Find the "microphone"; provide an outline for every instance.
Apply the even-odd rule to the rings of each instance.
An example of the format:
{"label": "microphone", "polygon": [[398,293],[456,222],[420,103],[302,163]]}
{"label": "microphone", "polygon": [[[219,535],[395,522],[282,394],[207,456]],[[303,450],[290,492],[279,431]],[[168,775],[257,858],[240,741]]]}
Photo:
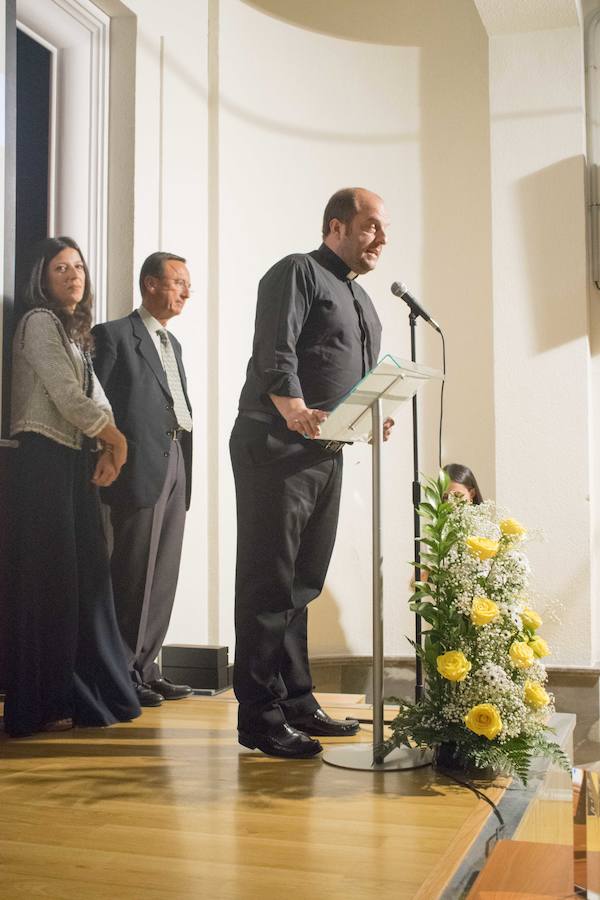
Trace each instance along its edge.
{"label": "microphone", "polygon": [[441,334],[441,329],[438,324],[409,292],[407,287],[404,283],[395,281],[391,286],[391,291],[395,296],[404,300],[409,307],[413,315],[417,317],[421,317],[430,324]]}

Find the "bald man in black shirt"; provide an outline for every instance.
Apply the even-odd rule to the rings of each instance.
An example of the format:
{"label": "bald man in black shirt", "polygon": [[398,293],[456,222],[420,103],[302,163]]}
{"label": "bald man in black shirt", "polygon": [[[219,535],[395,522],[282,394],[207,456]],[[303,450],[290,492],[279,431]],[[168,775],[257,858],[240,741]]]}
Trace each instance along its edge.
{"label": "bald man in black shirt", "polygon": [[[274,265],[259,283],[254,343],[230,444],[236,489],[238,524],[236,583],[236,641],[234,688],[239,704],[238,732],[241,745],[275,756],[298,758],[315,756],[323,747],[313,736],[344,736],[358,732],[358,720],[333,720],[322,710],[313,695],[307,645],[307,606],[322,590],[335,540],[342,478],[342,443],[320,440],[320,424],[377,361],[380,348],[381,324],[370,298],[355,279],[375,267],[386,240],[386,218],[382,198],[362,188],[348,188],[333,194],[324,211],[322,247],[308,254],[292,254]],[[388,438],[394,421],[385,420],[384,439]]]}

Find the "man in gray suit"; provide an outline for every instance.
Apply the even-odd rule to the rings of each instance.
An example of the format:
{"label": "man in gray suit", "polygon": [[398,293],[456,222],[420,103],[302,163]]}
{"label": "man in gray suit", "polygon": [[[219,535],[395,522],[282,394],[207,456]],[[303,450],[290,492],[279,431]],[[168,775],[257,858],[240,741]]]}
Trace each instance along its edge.
{"label": "man in gray suit", "polygon": [[102,500],[110,506],[113,540],[111,567],[118,621],[128,652],[130,670],[141,706],[158,706],[164,699],[175,700],[192,694],[189,685],[174,685],[162,676],[156,660],[167,631],[177,585],[186,512],[189,507],[191,487],[192,420],[180,343],[166,329],[169,320],[181,313],[190,294],[190,278],[185,259],[172,253],[156,252],[144,261],[140,274],[141,307],[126,317],[94,327],[95,369],[113,409],[117,427],[126,435],[129,449],[128,461],[114,485],[102,491]]}

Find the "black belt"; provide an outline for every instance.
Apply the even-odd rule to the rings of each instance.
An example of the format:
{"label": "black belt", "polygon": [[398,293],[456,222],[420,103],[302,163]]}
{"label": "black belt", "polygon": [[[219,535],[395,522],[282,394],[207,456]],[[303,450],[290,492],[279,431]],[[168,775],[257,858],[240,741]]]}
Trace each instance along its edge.
{"label": "black belt", "polygon": [[269,413],[257,411],[240,411],[239,416],[268,424],[273,424],[277,422],[283,423],[284,422],[283,418]]}
{"label": "black belt", "polygon": [[[275,422],[281,425],[285,424],[285,420],[279,416],[273,416],[269,413],[263,413],[253,410],[245,410],[239,414],[245,419],[254,419],[255,422],[263,422],[267,425],[273,425]],[[312,444],[317,444],[322,450],[326,450],[330,453],[338,453],[347,444],[351,441],[321,441],[314,438],[311,441]]]}
{"label": "black belt", "polygon": [[169,436],[173,441],[179,441],[184,429],[180,428],[175,428],[177,429],[170,430],[165,433]]}
{"label": "black belt", "polygon": [[[285,421],[282,417],[273,415],[265,412],[255,411],[240,411],[239,416],[261,422],[269,425],[276,424],[284,425]],[[333,440],[327,440],[311,439],[311,443],[317,445],[322,449],[328,452],[338,453],[348,442]]]}
{"label": "black belt", "polygon": [[312,443],[320,446],[324,450],[330,452],[336,453],[342,450],[345,445],[350,442],[339,441],[337,440],[325,440],[313,439]]}

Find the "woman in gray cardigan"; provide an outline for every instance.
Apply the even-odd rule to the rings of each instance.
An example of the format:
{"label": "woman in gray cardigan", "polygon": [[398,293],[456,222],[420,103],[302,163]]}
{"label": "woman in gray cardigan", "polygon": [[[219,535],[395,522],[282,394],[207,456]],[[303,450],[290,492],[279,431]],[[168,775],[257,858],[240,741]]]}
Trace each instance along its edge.
{"label": "woman in gray cardigan", "polygon": [[127,442],[115,426],[111,408],[96,377],[90,361],[92,292],[87,267],[77,244],[71,238],[48,238],[38,245],[23,298],[28,309],[19,322],[14,339],[11,419],[11,434],[19,440],[14,483],[14,581],[11,596],[11,648],[4,718],[6,731],[15,737],[45,730],[63,730],[74,725],[102,726],[134,718],[141,712],[130,681],[115,616],[106,544],[102,530],[97,487],[112,484],[127,459]]}

